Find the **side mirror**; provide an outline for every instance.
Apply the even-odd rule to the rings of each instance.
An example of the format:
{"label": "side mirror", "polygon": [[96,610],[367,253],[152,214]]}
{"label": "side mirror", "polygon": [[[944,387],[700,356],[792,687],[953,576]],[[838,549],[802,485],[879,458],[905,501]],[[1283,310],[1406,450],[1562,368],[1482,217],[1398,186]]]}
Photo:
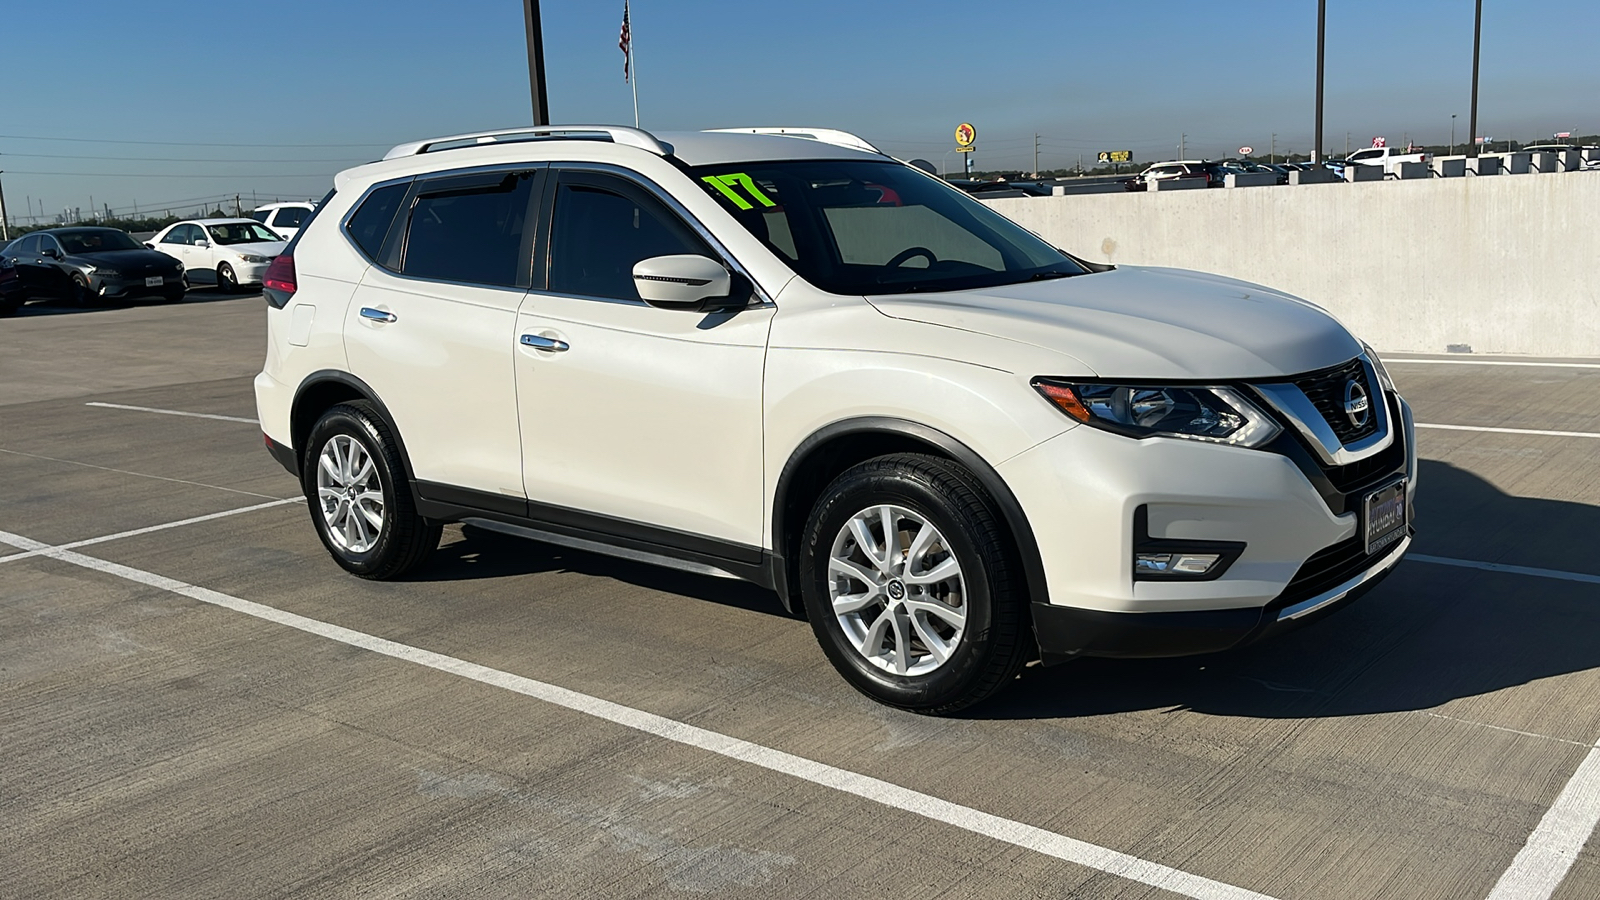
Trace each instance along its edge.
{"label": "side mirror", "polygon": [[733,291],[733,276],[722,264],[701,255],[686,254],[654,257],[637,262],[632,270],[635,288],[646,303],[662,308],[706,312],[741,308],[744,304],[743,299],[736,300],[730,296]]}
{"label": "side mirror", "polygon": [[146,248],[154,250],[155,248],[154,244],[145,241],[144,245]]}
{"label": "side mirror", "polygon": [[204,239],[199,239],[194,242],[195,248],[205,249],[210,247],[210,242]]}
{"label": "side mirror", "polygon": [[52,259],[59,260],[61,259],[61,252],[54,248],[47,248],[42,251],[42,256]]}

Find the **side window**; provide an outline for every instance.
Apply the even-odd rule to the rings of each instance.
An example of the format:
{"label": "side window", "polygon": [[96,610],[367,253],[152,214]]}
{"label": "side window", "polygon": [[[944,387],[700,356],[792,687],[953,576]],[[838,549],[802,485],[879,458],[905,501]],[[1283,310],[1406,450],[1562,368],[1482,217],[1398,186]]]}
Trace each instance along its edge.
{"label": "side window", "polygon": [[163,238],[160,243],[167,244],[186,244],[191,243],[188,237],[188,230],[190,226],[186,225],[178,225],[171,229]]}
{"label": "side window", "polygon": [[271,212],[270,210],[254,210],[247,214],[249,218],[265,224]]}
{"label": "side window", "polygon": [[641,189],[618,177],[586,174],[564,177],[556,197],[551,235],[549,285],[550,292],[623,300],[640,301],[632,278],[633,266],[641,260],[663,255],[694,254],[717,257],[680,218]]}
{"label": "side window", "polygon": [[409,189],[409,184],[395,184],[373,190],[349,219],[346,227],[353,241],[371,259],[377,259],[396,214]]}
{"label": "side window", "polygon": [[64,254],[59,243],[53,237],[46,235],[41,235],[39,252],[42,253],[47,250],[54,250],[59,254]]}
{"label": "side window", "polygon": [[410,214],[402,273],[410,276],[486,285],[513,287],[526,282],[527,273],[521,263],[533,180],[532,173],[511,173],[490,182],[478,177],[443,178],[423,186]]}
{"label": "side window", "polygon": [[274,228],[298,228],[310,211],[299,207],[285,207],[277,210],[272,223]]}
{"label": "side window", "polygon": [[8,254],[16,257],[31,256],[37,256],[39,253],[39,236],[29,236],[18,241],[16,245],[8,248]]}

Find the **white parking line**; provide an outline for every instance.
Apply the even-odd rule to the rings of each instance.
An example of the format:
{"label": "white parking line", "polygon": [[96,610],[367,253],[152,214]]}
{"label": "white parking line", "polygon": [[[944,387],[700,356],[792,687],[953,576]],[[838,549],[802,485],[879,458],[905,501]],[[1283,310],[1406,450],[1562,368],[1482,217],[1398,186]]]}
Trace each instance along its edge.
{"label": "white parking line", "polygon": [[1407,560],[1411,561],[1505,573],[1594,584],[1600,584],[1600,576],[1566,571],[1442,557],[1432,556],[1412,553],[1405,556]]}
{"label": "white parking line", "polygon": [[[50,548],[60,550],[73,549],[210,521],[259,510],[304,502],[302,498],[297,497],[269,502],[190,518],[181,520],[58,545]],[[0,557],[0,563],[44,555],[47,551],[41,548]]]}
{"label": "white parking line", "polygon": [[1581,432],[1488,427],[1441,424],[1432,424],[1416,423],[1415,427],[1419,429],[1429,429],[1487,433],[1584,438],[1600,438],[1600,433],[1594,432]]}
{"label": "white parking line", "polygon": [[143,412],[167,415],[215,420],[251,424],[258,424],[258,419],[238,417],[136,406],[99,402],[86,402],[86,406],[93,407]]}
{"label": "white parking line", "polygon": [[1383,360],[1386,366],[1408,364],[1435,365],[1463,365],[1486,366],[1532,367],[1587,369],[1600,369],[1600,363],[1494,360],[1454,359],[1418,359],[1396,358],[1384,356]]}
{"label": "white parking line", "polygon": [[345,644],[494,686],[664,739],[734,759],[1058,859],[1199,900],[1272,900],[1269,896],[1213,880],[982,811],[874,778],[568,689],[309,618],[127,566],[110,562],[0,531],[0,542],[55,559],[197,600]]}
{"label": "white parking line", "polygon": [[1555,892],[1600,822],[1600,744],[1591,749],[1488,896],[1488,900],[1548,900]]}

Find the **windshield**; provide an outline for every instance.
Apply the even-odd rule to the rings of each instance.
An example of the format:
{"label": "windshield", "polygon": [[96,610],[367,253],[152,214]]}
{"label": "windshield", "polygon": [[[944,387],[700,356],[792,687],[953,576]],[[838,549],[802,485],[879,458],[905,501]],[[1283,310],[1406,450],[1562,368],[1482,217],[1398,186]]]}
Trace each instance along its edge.
{"label": "windshield", "polygon": [[867,295],[908,292],[961,290],[1082,274],[1087,270],[1031,233],[963,193],[903,164],[871,161],[793,161],[710,166],[690,170],[697,182],[744,226],[808,282],[830,293]]}
{"label": "windshield", "polygon": [[280,242],[284,239],[260,223],[253,222],[232,222],[228,223],[207,225],[206,229],[215,243],[225,245],[264,242]]}
{"label": "windshield", "polygon": [[72,255],[110,251],[146,249],[125,232],[110,230],[94,230],[92,231],[78,231],[56,232],[55,236],[62,246],[65,252]]}

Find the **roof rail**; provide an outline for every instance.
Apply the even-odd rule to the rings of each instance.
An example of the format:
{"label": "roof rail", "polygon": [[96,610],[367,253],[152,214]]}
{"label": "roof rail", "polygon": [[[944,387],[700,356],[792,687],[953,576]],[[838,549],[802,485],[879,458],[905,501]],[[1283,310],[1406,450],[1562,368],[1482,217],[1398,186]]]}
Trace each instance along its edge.
{"label": "roof rail", "polygon": [[506,141],[528,140],[543,137],[587,136],[591,138],[601,136],[608,138],[613,143],[635,147],[662,156],[670,155],[670,148],[658,141],[653,135],[638,129],[619,126],[597,125],[560,125],[526,127],[439,137],[398,145],[384,155],[385,160],[468,146]]}
{"label": "roof rail", "polygon": [[738,133],[787,136],[813,140],[820,142],[886,156],[881,150],[855,134],[835,129],[784,127],[739,127],[735,128],[709,129],[708,131],[716,133]]}

